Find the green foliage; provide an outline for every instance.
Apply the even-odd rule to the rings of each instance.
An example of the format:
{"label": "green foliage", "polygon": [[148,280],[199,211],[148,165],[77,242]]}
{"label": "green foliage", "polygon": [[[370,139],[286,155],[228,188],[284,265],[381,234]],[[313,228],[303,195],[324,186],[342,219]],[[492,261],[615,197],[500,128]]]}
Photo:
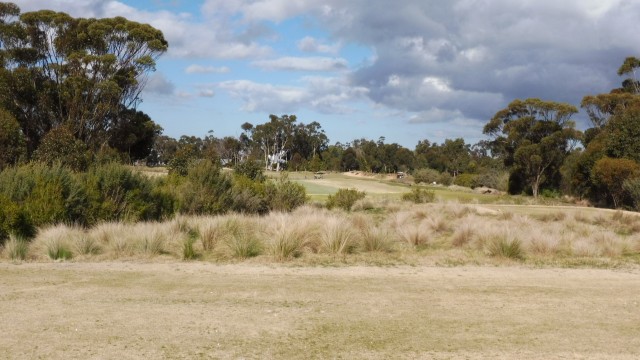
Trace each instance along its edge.
{"label": "green foliage", "polygon": [[326,204],[327,208],[331,209],[336,207],[342,209],[346,211],[350,211],[353,206],[357,201],[366,197],[366,193],[359,191],[355,189],[343,189],[338,190],[335,194],[329,195]]}
{"label": "green foliage", "polygon": [[72,171],[58,164],[52,166],[48,166],[41,163],[32,163],[16,168],[9,168],[0,173],[0,193],[18,205],[27,215],[31,223],[37,227],[47,224],[52,224],[64,222],[69,223],[87,224],[89,203],[82,183]]}
{"label": "green foliage", "polygon": [[633,206],[636,211],[640,211],[640,177],[636,177],[634,178],[626,179],[623,184],[623,189],[630,197],[633,203]]}
{"label": "green foliage", "polygon": [[193,164],[190,168],[185,178],[180,180],[176,195],[178,202],[178,209],[180,213],[195,215],[198,214],[209,214],[209,215],[226,213],[232,206],[233,202],[232,185],[232,181],[231,177],[223,173],[219,165],[215,164],[210,161],[204,160]]}
{"label": "green foliage", "polygon": [[12,235],[14,235],[20,238],[32,238],[35,234],[35,228],[31,220],[25,210],[16,203],[7,198],[4,194],[0,194],[0,245],[4,244],[4,241]]}
{"label": "green foliage", "polygon": [[577,109],[572,105],[537,99],[514,100],[506,108],[499,111],[485,126],[483,132],[495,138],[492,143],[495,154],[503,158],[505,166],[511,167],[511,176],[509,190],[518,192],[526,188],[530,188],[534,196],[538,196],[539,190],[545,183],[551,182],[553,186],[557,186],[556,182],[559,177],[560,167],[571,149],[571,144],[582,137],[581,133],[575,130],[575,124],[570,120],[573,114],[577,113]]}
{"label": "green foliage", "polygon": [[301,184],[289,180],[287,174],[283,173],[277,181],[266,183],[266,194],[269,204],[269,208],[272,210],[284,212],[289,212],[300,206],[304,205],[307,200],[305,187]]}
{"label": "green foliage", "polygon": [[83,177],[83,181],[90,204],[89,214],[91,224],[100,221],[140,221],[159,220],[173,214],[172,200],[166,198],[170,195],[162,192],[152,179],[133,171],[122,165],[115,163],[111,163],[91,168]]}
{"label": "green foliage", "polygon": [[415,184],[419,184],[420,183],[431,184],[435,182],[440,183],[441,178],[441,174],[437,170],[426,168],[422,168],[424,169],[419,169],[415,171],[413,175]]}
{"label": "green foliage", "polygon": [[267,197],[267,183],[252,180],[242,175],[237,175],[233,177],[232,196],[232,206],[230,210],[241,213],[264,214],[268,212],[270,207],[269,200]]}
{"label": "green foliage", "polygon": [[34,149],[47,131],[61,124],[68,126],[73,135],[93,149],[98,148],[116,134],[111,131],[119,127],[118,115],[123,108],[128,108],[140,101],[139,95],[145,83],[144,78],[147,73],[155,70],[155,60],[168,49],[168,45],[161,32],[149,25],[134,22],[121,17],[95,19],[74,18],[64,13],[47,10],[40,10],[5,19],[0,29],[3,70],[0,74],[0,103],[18,119],[26,136],[30,152]]}
{"label": "green foliage", "polygon": [[625,195],[625,189],[624,184],[626,180],[635,178],[640,175],[640,164],[631,159],[617,159],[605,157],[596,162],[592,170],[592,176],[595,184],[603,186],[607,191],[611,197],[615,208],[623,205]]}
{"label": "green foliage", "polygon": [[478,186],[477,180],[477,175],[475,174],[470,174],[464,173],[466,174],[461,174],[455,177],[453,183],[456,185],[470,188],[474,188]]}
{"label": "green foliage", "polygon": [[60,126],[48,132],[44,137],[38,148],[33,155],[34,160],[50,165],[58,163],[75,171],[81,171],[86,170],[88,163],[88,149],[83,142],[75,138],[70,129],[64,126]]}
{"label": "green foliage", "polygon": [[251,180],[258,181],[264,181],[265,177],[263,173],[263,168],[255,161],[251,160],[247,160],[239,163],[234,167],[234,174],[243,176]]}
{"label": "green foliage", "polygon": [[26,143],[24,135],[17,120],[8,112],[5,110],[0,108],[0,171],[8,166],[17,164],[26,158]]}
{"label": "green foliage", "polygon": [[435,192],[431,190],[424,189],[418,188],[413,188],[410,192],[402,194],[402,200],[409,201],[413,202],[417,204],[426,203],[432,203],[435,199]]}

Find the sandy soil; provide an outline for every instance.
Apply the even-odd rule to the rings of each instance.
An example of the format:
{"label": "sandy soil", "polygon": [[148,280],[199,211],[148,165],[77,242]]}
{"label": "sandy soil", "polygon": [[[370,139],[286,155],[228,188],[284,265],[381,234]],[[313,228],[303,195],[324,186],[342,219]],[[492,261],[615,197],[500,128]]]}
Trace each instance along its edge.
{"label": "sandy soil", "polygon": [[223,265],[179,262],[157,263],[27,263],[19,265],[0,263],[0,304],[2,311],[0,346],[0,358],[30,359],[95,358],[101,359],[174,358],[352,358],[543,359],[636,359],[640,357],[640,273],[636,270],[532,269],[519,268],[341,267],[336,268],[271,266],[245,264]]}

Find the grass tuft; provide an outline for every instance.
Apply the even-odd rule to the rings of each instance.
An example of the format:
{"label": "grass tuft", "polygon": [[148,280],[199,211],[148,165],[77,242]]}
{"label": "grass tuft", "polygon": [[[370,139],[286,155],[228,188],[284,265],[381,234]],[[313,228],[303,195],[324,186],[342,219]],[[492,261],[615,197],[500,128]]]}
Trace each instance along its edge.
{"label": "grass tuft", "polygon": [[28,241],[21,237],[11,234],[8,241],[4,244],[4,251],[7,256],[12,260],[17,261],[21,261],[26,259],[28,252],[29,247],[28,245]]}

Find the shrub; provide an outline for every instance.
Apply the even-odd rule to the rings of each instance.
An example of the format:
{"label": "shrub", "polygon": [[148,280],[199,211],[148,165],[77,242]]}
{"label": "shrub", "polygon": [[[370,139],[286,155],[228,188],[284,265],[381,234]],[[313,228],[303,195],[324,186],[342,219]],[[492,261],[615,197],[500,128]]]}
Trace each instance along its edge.
{"label": "shrub", "polygon": [[447,172],[442,172],[438,178],[438,180],[437,182],[443,185],[448,186],[452,184],[453,180],[452,176]]}
{"label": "shrub", "polygon": [[257,214],[266,214],[269,210],[269,202],[267,198],[266,189],[267,185],[263,182],[253,180],[243,175],[235,175],[233,179],[233,183],[231,191],[232,195],[232,205],[231,210],[235,212]]}
{"label": "shrub", "polygon": [[473,174],[464,173],[459,175],[454,178],[453,183],[456,185],[470,188],[474,188],[477,187],[477,175]]}
{"label": "shrub", "polygon": [[636,211],[640,211],[640,177],[634,177],[636,178],[626,179],[623,184],[623,190],[628,193],[633,203],[634,208]]}
{"label": "shrub", "polygon": [[269,204],[269,209],[277,211],[289,212],[300,206],[304,205],[307,200],[306,191],[304,186],[298,183],[290,181],[287,174],[283,173],[277,181],[267,183],[266,188],[266,192]]}
{"label": "shrub", "polygon": [[410,201],[416,203],[416,204],[427,203],[433,202],[435,199],[435,195],[434,191],[418,188],[413,188],[410,192],[402,194],[402,200],[406,201]]}
{"label": "shrub", "polygon": [[189,170],[186,178],[178,181],[177,195],[179,212],[192,215],[206,214],[209,215],[226,213],[232,206],[232,183],[231,178],[222,172],[220,166],[208,160],[203,160],[193,165]]}
{"label": "shrub", "polygon": [[431,184],[435,182],[440,184],[440,173],[436,170],[428,168],[420,169],[415,171],[413,175],[415,184],[419,184],[420,183]]}
{"label": "shrub", "polygon": [[326,204],[327,208],[331,209],[337,207],[342,209],[346,211],[350,211],[354,204],[359,200],[365,198],[366,194],[365,192],[362,192],[355,189],[343,189],[338,190],[335,194],[329,195]]}
{"label": "shrub", "polygon": [[14,202],[10,200],[4,195],[0,194],[0,246],[12,234],[13,234],[20,238],[32,238],[35,234],[36,229],[24,209],[19,206]]}
{"label": "shrub", "polygon": [[30,221],[36,227],[44,225],[64,222],[69,223],[87,224],[89,203],[86,194],[80,181],[76,175],[68,169],[58,164],[50,166],[40,163],[32,163],[16,168],[9,168],[0,173],[0,193],[15,203],[27,214]]}
{"label": "shrub", "polygon": [[116,221],[121,220],[134,222],[138,221],[159,220],[170,215],[173,211],[172,200],[166,198],[170,195],[161,192],[155,184],[156,180],[151,179],[124,166],[116,163],[110,163],[91,168],[84,177],[84,183],[91,207],[90,211],[91,223],[99,221]]}
{"label": "shrub", "polygon": [[248,160],[239,163],[235,165],[234,170],[234,174],[238,175],[243,176],[251,180],[261,182],[265,180],[265,177],[263,173],[263,167],[255,161]]}

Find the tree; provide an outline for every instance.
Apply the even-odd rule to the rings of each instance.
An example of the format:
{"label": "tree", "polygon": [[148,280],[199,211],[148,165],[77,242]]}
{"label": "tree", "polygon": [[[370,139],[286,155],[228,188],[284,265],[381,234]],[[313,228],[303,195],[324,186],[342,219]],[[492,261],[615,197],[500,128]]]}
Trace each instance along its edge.
{"label": "tree", "polygon": [[25,139],[19,124],[15,118],[8,112],[0,108],[0,171],[8,166],[17,164],[26,157],[26,144]]}
{"label": "tree", "polygon": [[75,171],[82,171],[86,170],[88,165],[87,152],[87,147],[83,142],[74,137],[71,130],[65,126],[59,126],[46,134],[42,140],[38,148],[34,153],[34,160],[51,165],[58,163]]}
{"label": "tree", "polygon": [[72,131],[74,136],[95,150],[108,141],[113,121],[123,109],[135,107],[140,100],[139,95],[145,85],[147,74],[155,69],[156,59],[167,50],[168,45],[161,32],[149,25],[130,21],[121,17],[97,19],[74,18],[64,13],[44,10],[19,14],[19,8],[13,4],[3,3],[0,13],[2,20],[0,28],[0,46],[2,65],[0,73],[0,104],[4,106],[18,119],[27,138],[30,151],[34,149],[44,134],[51,129],[63,124]]}
{"label": "tree", "polygon": [[293,129],[295,123],[298,118],[294,115],[283,115],[279,117],[275,115],[269,115],[270,121],[264,124],[258,125],[253,128],[252,135],[253,141],[258,144],[263,155],[266,170],[273,170],[280,171],[282,164],[286,162],[287,158],[287,154],[290,150],[292,145]]}
{"label": "tree", "polygon": [[162,128],[151,120],[149,116],[143,112],[132,109],[123,109],[119,113],[114,115],[114,120],[111,121],[112,125],[111,134],[108,143],[108,145],[122,153],[126,153],[131,160],[138,160],[143,159],[149,156],[157,137],[162,133]]}
{"label": "tree", "polygon": [[637,178],[640,173],[640,164],[633,160],[627,159],[617,159],[605,157],[596,162],[592,171],[592,176],[595,183],[604,186],[611,197],[613,202],[614,208],[618,208],[622,203],[626,192],[624,185],[625,181],[632,179]]}
{"label": "tree", "polygon": [[493,137],[493,151],[502,158],[506,166],[511,167],[511,180],[516,183],[510,185],[510,191],[515,192],[522,189],[520,181],[524,181],[530,187],[534,197],[538,196],[540,188],[547,180],[559,178],[559,169],[564,159],[572,149],[576,141],[581,138],[581,133],[575,129],[575,125],[570,119],[578,110],[572,105],[536,99],[516,100],[509,104],[507,108],[500,110],[485,126],[483,132]]}

